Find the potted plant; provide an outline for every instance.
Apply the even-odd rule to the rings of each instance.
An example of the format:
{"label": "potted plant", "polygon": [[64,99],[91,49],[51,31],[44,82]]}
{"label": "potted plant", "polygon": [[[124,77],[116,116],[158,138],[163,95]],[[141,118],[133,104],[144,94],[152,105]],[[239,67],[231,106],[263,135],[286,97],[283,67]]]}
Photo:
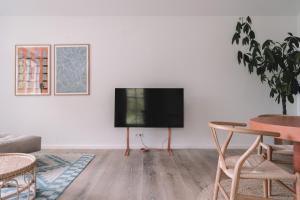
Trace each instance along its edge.
{"label": "potted plant", "polygon": [[237,22],[235,32],[232,39],[232,44],[239,47],[237,54],[238,63],[243,65],[248,68],[250,75],[254,72],[259,76],[262,83],[267,83],[270,88],[270,97],[275,98],[275,101],[282,104],[282,112],[285,116],[287,113],[286,107],[287,99],[290,103],[294,103],[294,98],[300,91],[300,86],[297,78],[300,73],[300,54],[299,50],[300,38],[295,36],[291,33],[281,42],[274,41],[270,39],[263,42],[262,45],[256,40],[254,31],[252,28],[252,21],[249,16],[245,18],[241,17]]}

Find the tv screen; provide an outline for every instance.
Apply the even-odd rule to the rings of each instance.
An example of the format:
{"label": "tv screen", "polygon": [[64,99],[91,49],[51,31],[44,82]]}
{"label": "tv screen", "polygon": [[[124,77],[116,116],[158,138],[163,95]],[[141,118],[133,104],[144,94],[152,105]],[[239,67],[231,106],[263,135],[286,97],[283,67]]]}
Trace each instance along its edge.
{"label": "tv screen", "polygon": [[115,119],[114,121],[115,127],[184,127],[184,92],[183,88],[115,88]]}

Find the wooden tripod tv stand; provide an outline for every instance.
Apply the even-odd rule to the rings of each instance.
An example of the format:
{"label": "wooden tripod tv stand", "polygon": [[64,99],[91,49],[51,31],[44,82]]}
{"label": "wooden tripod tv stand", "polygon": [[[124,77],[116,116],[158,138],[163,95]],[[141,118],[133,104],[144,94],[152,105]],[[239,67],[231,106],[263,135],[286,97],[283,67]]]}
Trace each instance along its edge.
{"label": "wooden tripod tv stand", "polygon": [[[129,127],[127,127],[126,130],[126,145],[125,156],[129,156],[130,151],[129,138]],[[167,150],[169,154],[169,156],[172,156],[173,154],[171,147],[171,137],[172,133],[171,128],[168,128],[168,143]]]}

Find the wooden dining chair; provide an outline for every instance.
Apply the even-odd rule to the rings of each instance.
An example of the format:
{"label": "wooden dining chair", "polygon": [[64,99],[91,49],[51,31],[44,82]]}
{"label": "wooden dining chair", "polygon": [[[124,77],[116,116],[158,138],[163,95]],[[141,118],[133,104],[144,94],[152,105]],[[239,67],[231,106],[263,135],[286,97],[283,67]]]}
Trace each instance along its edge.
{"label": "wooden dining chair", "polygon": [[[266,200],[270,199],[268,195],[269,194],[267,184],[268,180],[290,180],[296,182],[296,192],[295,196],[297,200],[300,200],[300,177],[298,173],[294,174],[291,174],[281,168],[270,160],[266,160],[263,156],[254,153],[257,147],[259,146],[262,136],[278,137],[280,133],[254,130],[246,128],[247,124],[243,123],[229,122],[215,122],[217,121],[208,123],[219,155],[213,196],[213,200],[217,200],[219,192],[219,189],[226,200],[242,200],[249,199]],[[242,155],[234,156],[226,156],[227,149],[234,134],[245,134],[254,136],[254,141],[251,145]],[[238,190],[240,179],[257,179],[262,180],[264,191],[264,197],[257,197],[238,194]],[[229,195],[221,185],[221,179],[222,173],[232,180],[230,192]],[[218,137],[219,133],[227,134],[225,141],[222,145]]]}

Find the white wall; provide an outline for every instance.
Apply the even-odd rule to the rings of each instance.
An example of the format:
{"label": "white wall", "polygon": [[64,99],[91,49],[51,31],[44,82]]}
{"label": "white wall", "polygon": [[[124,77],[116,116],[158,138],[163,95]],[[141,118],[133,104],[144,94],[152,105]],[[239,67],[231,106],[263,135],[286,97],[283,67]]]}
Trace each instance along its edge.
{"label": "white wall", "polygon": [[[228,120],[247,121],[252,117],[262,113],[280,113],[282,108],[269,98],[269,90],[261,84],[256,76],[249,76],[247,69],[237,65],[236,56],[236,48],[231,45],[231,38],[234,30],[237,17],[130,17],[0,17],[0,101],[0,132],[6,132],[42,135],[44,147],[121,148],[124,144],[125,129],[113,127],[114,109],[114,87],[183,87],[185,91],[185,129],[174,129],[173,145],[178,148],[185,147],[196,148],[211,147],[212,143],[207,123],[210,120]],[[14,44],[54,44],[70,43],[89,43],[91,47],[91,96],[68,96],[26,97],[14,96]],[[257,38],[265,39],[269,38],[281,40],[287,32],[296,32],[297,17],[253,17]],[[133,135],[140,131],[145,133],[145,143],[153,147],[160,147],[167,134],[167,129],[133,129],[132,146],[140,146],[140,141]],[[247,143],[248,139],[235,140],[235,145],[241,146]],[[290,114],[296,114],[296,105],[292,105],[287,109]]]}
{"label": "white wall", "polygon": [[41,0],[2,0],[0,8],[0,16],[84,16],[242,16],[246,14],[253,16],[296,16],[300,11],[300,4],[299,0],[288,0],[288,2],[281,0],[225,0],[227,1],[221,0]]}

